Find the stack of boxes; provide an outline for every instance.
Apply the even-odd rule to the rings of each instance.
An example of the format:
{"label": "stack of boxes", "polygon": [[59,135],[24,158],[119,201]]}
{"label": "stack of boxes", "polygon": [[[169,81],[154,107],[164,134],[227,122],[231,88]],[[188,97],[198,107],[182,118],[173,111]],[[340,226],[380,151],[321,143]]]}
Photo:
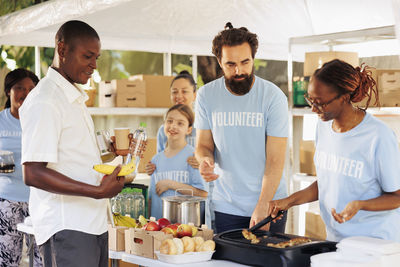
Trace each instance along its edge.
{"label": "stack of boxes", "polygon": [[128,79],[105,81],[100,82],[99,87],[99,107],[139,107],[162,108],[166,108],[171,106],[170,95],[170,90],[169,90],[173,77],[174,76],[164,76],[142,75],[135,75]]}
{"label": "stack of boxes", "polygon": [[[376,82],[376,88],[378,89],[380,106],[383,107],[396,107],[400,106],[400,70],[398,69],[388,70],[390,69],[371,69],[372,76]],[[375,95],[372,96],[369,106],[372,107],[378,106],[375,104],[376,100]],[[366,99],[364,99],[359,106],[364,107],[366,103]]]}

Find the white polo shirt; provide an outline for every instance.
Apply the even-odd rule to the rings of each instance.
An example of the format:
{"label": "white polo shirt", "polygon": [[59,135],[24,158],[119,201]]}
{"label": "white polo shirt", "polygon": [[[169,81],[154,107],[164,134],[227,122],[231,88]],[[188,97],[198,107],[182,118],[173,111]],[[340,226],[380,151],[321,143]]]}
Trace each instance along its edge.
{"label": "white polo shirt", "polygon": [[[47,167],[63,174],[75,180],[92,185],[99,185],[102,176],[93,170],[93,165],[101,163],[94,132],[94,125],[86,106],[85,102],[87,95],[69,82],[53,68],[49,68],[47,75],[38,84],[25,100],[19,111],[22,130],[22,162],[48,162]],[[74,230],[96,235],[102,234],[107,231],[107,199],[96,200],[92,198],[57,194],[31,187],[31,192],[29,202],[29,208],[37,244],[43,244],[54,234],[62,230]]]}

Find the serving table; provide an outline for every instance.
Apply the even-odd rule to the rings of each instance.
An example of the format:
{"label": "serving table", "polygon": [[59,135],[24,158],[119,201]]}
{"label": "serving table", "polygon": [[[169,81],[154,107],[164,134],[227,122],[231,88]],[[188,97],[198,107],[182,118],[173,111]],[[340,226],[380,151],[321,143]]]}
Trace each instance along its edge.
{"label": "serving table", "polygon": [[[111,267],[118,267],[118,260],[143,266],[148,266],[167,267],[176,266],[175,264],[171,264],[162,262],[158,260],[143,257],[130,254],[124,252],[120,252],[109,250],[109,258],[111,261]],[[181,264],[178,266],[187,267],[233,267],[248,266],[229,261],[221,260],[210,260],[210,261],[195,263]],[[28,256],[29,254],[29,267],[33,267],[33,259],[34,253],[33,249],[34,239],[33,227],[24,223],[18,223],[17,226],[17,230],[27,234],[29,239]]]}

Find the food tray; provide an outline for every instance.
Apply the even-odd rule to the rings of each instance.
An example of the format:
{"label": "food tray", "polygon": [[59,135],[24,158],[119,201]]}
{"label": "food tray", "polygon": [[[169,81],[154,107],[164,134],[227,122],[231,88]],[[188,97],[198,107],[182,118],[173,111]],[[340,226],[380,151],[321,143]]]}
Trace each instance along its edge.
{"label": "food tray", "polygon": [[188,252],[183,254],[173,255],[161,254],[160,251],[155,251],[156,257],[157,255],[158,260],[168,263],[175,264],[182,264],[198,262],[210,261],[212,256],[215,251],[195,252]]}
{"label": "food tray", "polygon": [[311,242],[305,243],[283,248],[279,248],[267,246],[268,243],[278,243],[287,241],[301,236],[292,235],[281,233],[273,233],[266,231],[258,230],[253,233],[260,239],[260,243],[252,244],[250,240],[245,239],[242,234],[242,229],[236,229],[217,234],[214,238],[216,245],[216,252],[213,256],[214,259],[225,260],[229,260],[248,265],[255,266],[291,267],[310,267],[310,257],[316,254],[325,252],[336,251],[336,242],[332,242],[323,240],[319,240],[311,238]]}

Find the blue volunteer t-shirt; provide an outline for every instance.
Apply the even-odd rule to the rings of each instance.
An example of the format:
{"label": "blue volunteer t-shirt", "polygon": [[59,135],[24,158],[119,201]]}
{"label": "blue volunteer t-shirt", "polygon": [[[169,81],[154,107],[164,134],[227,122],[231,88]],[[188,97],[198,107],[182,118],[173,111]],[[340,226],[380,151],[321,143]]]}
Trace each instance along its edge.
{"label": "blue volunteer t-shirt", "polygon": [[190,145],[186,145],[178,154],[170,158],[166,157],[163,151],[154,156],[151,161],[156,165],[156,169],[151,176],[150,188],[151,208],[151,215],[157,219],[162,218],[162,197],[174,196],[176,191],[168,190],[158,196],[155,190],[155,187],[158,182],[162,180],[171,180],[190,185],[196,188],[206,191],[206,186],[204,181],[200,175],[198,169],[193,169],[187,162],[187,158],[193,155],[194,149]]}
{"label": "blue volunteer t-shirt", "polygon": [[9,108],[8,108],[0,112],[0,150],[4,150],[13,152],[14,161],[15,167],[15,172],[11,173],[0,173],[0,198],[6,199],[12,201],[27,202],[29,199],[29,195],[30,191],[28,186],[26,186],[23,180],[22,172],[21,159],[21,130],[20,121],[14,117],[12,115]]}
{"label": "blue volunteer t-shirt", "polygon": [[335,208],[338,213],[342,212],[346,205],[351,201],[372,199],[380,196],[385,192],[393,192],[400,189],[400,154],[396,137],[392,130],[383,123],[367,113],[362,122],[354,128],[344,133],[337,133],[332,130],[332,121],[325,122],[319,121],[317,125],[316,142],[316,150],[314,158],[318,180],[319,199],[321,214],[327,229],[327,239],[337,241],[350,236],[366,236],[380,238],[400,242],[400,209],[384,211],[367,211],[361,210],[350,220],[342,224],[337,223],[331,214],[331,209]]}
{"label": "blue volunteer t-shirt", "polygon": [[[167,142],[167,138],[164,132],[164,124],[162,124],[159,129],[157,135],[157,153],[161,152],[161,151],[165,150],[165,149]],[[188,135],[186,137],[187,144],[188,144],[194,148],[195,148],[196,132],[195,128],[193,126],[192,128],[192,132]]]}
{"label": "blue volunteer t-shirt", "polygon": [[[196,129],[211,130],[215,145],[215,172],[220,175],[214,184],[212,199],[216,211],[241,216],[251,216],[257,203],[261,191],[262,179],[264,172],[266,160],[266,136],[283,137],[288,137],[288,109],[287,98],[279,88],[273,84],[256,76],[255,81],[249,93],[242,96],[233,95],[226,87],[224,77],[209,83],[202,87],[198,92],[196,100],[196,116],[195,125]],[[280,184],[273,199],[279,199],[287,196],[286,182],[282,175]]]}

